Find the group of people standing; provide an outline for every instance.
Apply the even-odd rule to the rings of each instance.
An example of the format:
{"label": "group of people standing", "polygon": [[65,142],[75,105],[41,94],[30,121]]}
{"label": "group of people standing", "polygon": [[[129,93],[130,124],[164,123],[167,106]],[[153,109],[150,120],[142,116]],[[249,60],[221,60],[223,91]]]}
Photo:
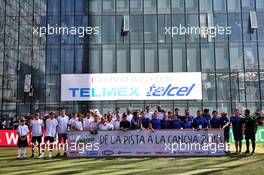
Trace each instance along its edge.
{"label": "group of people standing", "polygon": [[[23,157],[26,157],[26,146],[28,146],[27,135],[30,131],[31,135],[32,151],[31,157],[34,157],[34,148],[38,145],[39,154],[39,158],[44,158],[45,149],[40,149],[40,143],[54,143],[58,137],[58,144],[67,142],[67,131],[70,130],[78,131],[85,130],[89,130],[91,133],[96,134],[98,130],[117,130],[126,131],[134,129],[147,130],[155,131],[157,129],[195,129],[199,130],[204,129],[206,130],[211,129],[223,129],[225,142],[229,142],[230,134],[230,126],[232,126],[235,143],[236,153],[241,153],[243,135],[245,135],[247,149],[245,153],[249,154],[249,140],[252,140],[252,155],[255,151],[255,135],[257,131],[257,125],[255,117],[250,115],[250,112],[247,108],[244,112],[244,117],[240,114],[239,110],[235,110],[232,116],[228,117],[226,112],[222,112],[219,116],[217,111],[212,111],[211,114],[209,109],[205,109],[202,111],[197,111],[195,116],[191,115],[190,109],[185,109],[184,115],[180,115],[180,109],[175,108],[174,112],[164,110],[158,105],[156,111],[152,112],[150,106],[146,106],[145,110],[132,112],[131,108],[129,106],[125,113],[121,114],[120,108],[117,107],[113,113],[109,111],[107,114],[101,115],[97,109],[90,110],[83,114],[72,113],[71,117],[67,117],[65,109],[60,109],[60,114],[58,117],[55,112],[50,112],[48,118],[44,117],[38,112],[34,114],[34,118],[27,122],[25,118],[21,118],[17,131],[19,137],[18,142],[18,158],[20,158],[21,147],[23,150]],[[49,149],[49,157],[52,158],[52,149]],[[56,156],[60,156],[60,151],[59,149]],[[67,156],[65,148],[64,156]],[[42,139],[45,134],[44,141]]]}

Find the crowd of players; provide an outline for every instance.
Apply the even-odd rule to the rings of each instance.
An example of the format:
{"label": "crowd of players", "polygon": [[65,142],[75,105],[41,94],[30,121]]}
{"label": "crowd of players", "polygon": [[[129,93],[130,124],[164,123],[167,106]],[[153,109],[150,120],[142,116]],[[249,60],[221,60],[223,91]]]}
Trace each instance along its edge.
{"label": "crowd of players", "polygon": [[[58,137],[58,144],[62,142],[65,143],[67,139],[67,131],[70,130],[78,131],[87,130],[93,134],[97,134],[97,130],[117,130],[126,131],[135,129],[146,130],[150,130],[154,132],[158,129],[195,129],[199,130],[204,129],[206,130],[211,129],[223,129],[225,142],[229,142],[230,125],[232,125],[234,139],[235,141],[236,153],[241,153],[243,135],[245,135],[247,151],[244,153],[249,154],[249,141],[251,138],[252,144],[252,154],[254,154],[255,148],[255,135],[257,131],[257,125],[256,118],[250,114],[250,112],[247,108],[244,112],[244,116],[242,116],[239,110],[235,110],[232,116],[228,117],[226,112],[222,112],[219,117],[218,111],[213,111],[210,113],[209,109],[205,109],[202,111],[197,110],[195,116],[191,115],[189,109],[185,109],[183,116],[179,114],[179,109],[175,108],[174,112],[162,110],[161,106],[157,106],[157,110],[152,113],[150,106],[146,106],[146,110],[133,112],[129,106],[125,113],[121,114],[120,108],[116,108],[114,113],[108,112],[107,114],[101,115],[97,109],[90,110],[83,114],[72,113],[71,117],[67,117],[65,109],[61,109],[58,117],[55,112],[50,112],[49,117],[44,117],[38,112],[34,114],[34,118],[27,121],[24,117],[20,119],[20,124],[17,129],[17,132],[19,136],[18,143],[18,158],[20,158],[21,147],[23,150],[23,157],[26,157],[26,146],[28,146],[27,135],[29,132],[31,133],[32,151],[31,157],[34,157],[34,149],[37,144],[39,152],[39,158],[44,158],[44,151],[40,153],[40,144],[45,131],[44,143],[54,143]],[[52,158],[52,148],[49,153],[49,157]],[[60,156],[60,152],[58,152],[56,156]],[[67,156],[65,151],[63,156]]]}

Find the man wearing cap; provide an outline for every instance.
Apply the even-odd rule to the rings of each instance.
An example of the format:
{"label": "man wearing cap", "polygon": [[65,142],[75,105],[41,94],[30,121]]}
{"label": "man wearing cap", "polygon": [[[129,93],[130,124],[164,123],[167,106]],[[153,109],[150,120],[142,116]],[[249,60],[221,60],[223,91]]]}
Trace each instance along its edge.
{"label": "man wearing cap", "polygon": [[[56,114],[55,112],[50,112],[50,115],[49,113],[50,119],[49,117],[46,121],[45,127],[46,125],[46,135],[44,140],[45,144],[48,142],[49,142],[49,158],[52,158],[53,144],[53,143],[55,140],[56,136],[58,132],[58,122],[55,118]],[[42,149],[42,152],[40,156],[38,157],[40,158],[44,158],[44,155],[45,151],[46,150]]]}
{"label": "man wearing cap", "polygon": [[124,131],[128,131],[131,127],[131,123],[127,120],[127,114],[124,113],[122,117],[122,121],[120,123],[120,130]]}
{"label": "man wearing cap", "polygon": [[253,155],[255,151],[255,135],[257,131],[257,125],[256,118],[250,115],[250,110],[248,109],[247,108],[244,112],[244,118],[245,126],[244,131],[246,143],[246,148],[247,146],[245,154],[249,154],[249,139],[251,140],[252,146],[252,150],[251,154]]}

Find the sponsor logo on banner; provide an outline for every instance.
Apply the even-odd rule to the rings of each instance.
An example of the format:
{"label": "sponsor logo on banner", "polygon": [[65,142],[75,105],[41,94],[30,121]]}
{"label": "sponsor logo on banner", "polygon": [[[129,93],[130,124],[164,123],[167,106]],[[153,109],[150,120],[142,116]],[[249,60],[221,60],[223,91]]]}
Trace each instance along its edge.
{"label": "sponsor logo on banner", "polygon": [[77,151],[70,151],[69,154],[79,154],[79,152]]}
{"label": "sponsor logo on banner", "polygon": [[87,151],[86,150],[85,155],[89,155],[93,156],[98,155],[98,151]]}
{"label": "sponsor logo on banner", "polygon": [[154,153],[161,155],[166,155],[170,154],[170,152],[166,152],[158,151]]}
{"label": "sponsor logo on banner", "polygon": [[128,151],[118,151],[118,154],[132,154],[132,152]]}
{"label": "sponsor logo on banner", "polygon": [[198,100],[202,99],[201,72],[186,72],[184,73],[122,73],[114,74],[116,73],[93,74],[62,74],[61,81],[61,101],[72,101],[107,100],[164,100]]}
{"label": "sponsor logo on banner", "polygon": [[105,155],[109,156],[114,154],[114,151],[110,150],[105,150],[101,153],[104,155]]}
{"label": "sponsor logo on banner", "polygon": [[136,154],[140,154],[143,155],[141,154],[146,155],[151,154],[151,152],[150,152],[138,151],[140,152],[136,152]]}

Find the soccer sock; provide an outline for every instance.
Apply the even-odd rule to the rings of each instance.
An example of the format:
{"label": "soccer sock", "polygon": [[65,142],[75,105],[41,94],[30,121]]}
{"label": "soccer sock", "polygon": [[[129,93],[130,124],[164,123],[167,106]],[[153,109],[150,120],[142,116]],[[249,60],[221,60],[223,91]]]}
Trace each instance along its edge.
{"label": "soccer sock", "polygon": [[252,152],[255,152],[255,140],[253,141],[252,139]]}
{"label": "soccer sock", "polygon": [[246,140],[246,151],[249,151],[249,140]]}
{"label": "soccer sock", "polygon": [[238,141],[235,141],[235,144],[236,152],[238,152]]}
{"label": "soccer sock", "polygon": [[49,151],[49,156],[52,156],[52,151]]}
{"label": "soccer sock", "polygon": [[18,147],[18,157],[20,157],[21,151],[20,147],[19,149]]}
{"label": "soccer sock", "polygon": [[239,144],[239,152],[241,152],[242,146],[242,141],[240,139]]}
{"label": "soccer sock", "polygon": [[23,156],[26,156],[26,147],[24,147],[23,150]]}

